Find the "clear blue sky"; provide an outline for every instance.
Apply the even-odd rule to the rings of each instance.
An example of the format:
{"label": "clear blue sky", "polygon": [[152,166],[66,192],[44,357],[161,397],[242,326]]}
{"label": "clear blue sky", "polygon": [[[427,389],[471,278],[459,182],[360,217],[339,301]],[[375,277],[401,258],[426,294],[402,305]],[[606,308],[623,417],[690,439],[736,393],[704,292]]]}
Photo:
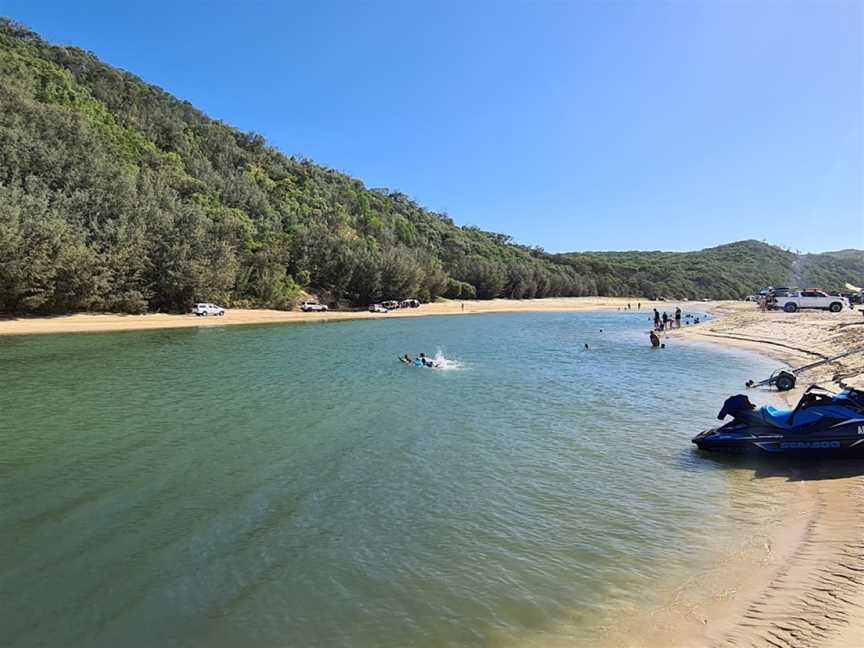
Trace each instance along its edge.
{"label": "clear blue sky", "polygon": [[53,42],[78,45],[242,129],[260,132],[285,153],[303,155],[361,178],[368,186],[397,188],[431,209],[448,212],[457,222],[512,234],[516,240],[555,251],[597,249],[691,249],[752,237],[811,252],[864,244],[864,0],[837,1],[537,2],[419,2],[215,2],[150,0],[146,2],[0,0],[0,13],[21,21]]}

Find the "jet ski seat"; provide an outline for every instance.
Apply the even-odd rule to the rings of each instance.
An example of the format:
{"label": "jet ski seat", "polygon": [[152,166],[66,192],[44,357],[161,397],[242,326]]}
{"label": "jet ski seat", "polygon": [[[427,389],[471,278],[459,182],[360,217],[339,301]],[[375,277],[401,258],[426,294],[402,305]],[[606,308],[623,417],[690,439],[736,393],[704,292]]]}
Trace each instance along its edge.
{"label": "jet ski seat", "polygon": [[784,429],[794,429],[801,426],[809,425],[817,421],[821,418],[821,414],[805,409],[798,410],[791,424],[789,420],[794,410],[779,410],[769,405],[761,408],[762,417],[765,423],[771,426]]}

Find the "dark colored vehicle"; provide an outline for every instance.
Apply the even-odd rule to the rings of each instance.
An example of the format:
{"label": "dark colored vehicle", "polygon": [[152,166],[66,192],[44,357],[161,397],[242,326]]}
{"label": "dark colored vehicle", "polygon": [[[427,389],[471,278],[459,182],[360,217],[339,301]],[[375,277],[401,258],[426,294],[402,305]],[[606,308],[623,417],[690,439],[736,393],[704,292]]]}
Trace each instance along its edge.
{"label": "dark colored vehicle", "polygon": [[812,457],[841,457],[864,456],[864,391],[849,388],[836,394],[813,384],[803,395],[794,410],[780,410],[767,406],[756,409],[746,396],[740,395],[729,398],[717,418],[723,420],[727,414],[733,417],[731,421],[719,427],[706,430],[691,440],[701,450],[735,453],[779,454]]}

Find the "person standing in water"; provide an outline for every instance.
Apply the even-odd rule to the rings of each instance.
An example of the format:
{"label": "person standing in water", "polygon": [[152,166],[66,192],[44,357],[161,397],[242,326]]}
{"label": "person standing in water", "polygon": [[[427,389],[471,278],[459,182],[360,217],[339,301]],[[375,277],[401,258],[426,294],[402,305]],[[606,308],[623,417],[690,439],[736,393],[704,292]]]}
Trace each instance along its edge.
{"label": "person standing in water", "polygon": [[659,311],[655,308],[654,311],[654,326],[655,330],[659,330],[660,326],[660,320],[661,320]]}
{"label": "person standing in water", "polygon": [[669,319],[668,314],[664,311],[662,315],[662,321],[663,327],[662,325],[663,330],[667,330],[669,323]]}
{"label": "person standing in water", "polygon": [[682,314],[680,307],[676,307],[674,317],[675,322],[675,326],[676,328],[680,328],[681,324],[681,320]]}
{"label": "person standing in water", "polygon": [[660,346],[660,340],[655,331],[651,330],[649,333],[650,340],[652,347],[657,348]]}

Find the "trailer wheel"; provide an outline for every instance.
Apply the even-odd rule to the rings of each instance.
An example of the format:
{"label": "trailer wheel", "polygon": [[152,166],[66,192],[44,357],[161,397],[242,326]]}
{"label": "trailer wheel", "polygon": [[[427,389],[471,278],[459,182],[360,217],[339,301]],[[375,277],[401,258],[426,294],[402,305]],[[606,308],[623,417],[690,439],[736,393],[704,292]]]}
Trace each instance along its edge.
{"label": "trailer wheel", "polygon": [[793,302],[789,302],[784,305],[784,311],[788,313],[793,313],[797,311],[798,309],[798,305]]}
{"label": "trailer wheel", "polygon": [[793,374],[784,371],[779,374],[774,382],[779,392],[780,391],[788,391],[794,388],[797,380]]}
{"label": "trailer wheel", "polygon": [[835,313],[839,313],[842,309],[842,304],[839,302],[834,302],[830,304],[829,308],[830,312]]}

